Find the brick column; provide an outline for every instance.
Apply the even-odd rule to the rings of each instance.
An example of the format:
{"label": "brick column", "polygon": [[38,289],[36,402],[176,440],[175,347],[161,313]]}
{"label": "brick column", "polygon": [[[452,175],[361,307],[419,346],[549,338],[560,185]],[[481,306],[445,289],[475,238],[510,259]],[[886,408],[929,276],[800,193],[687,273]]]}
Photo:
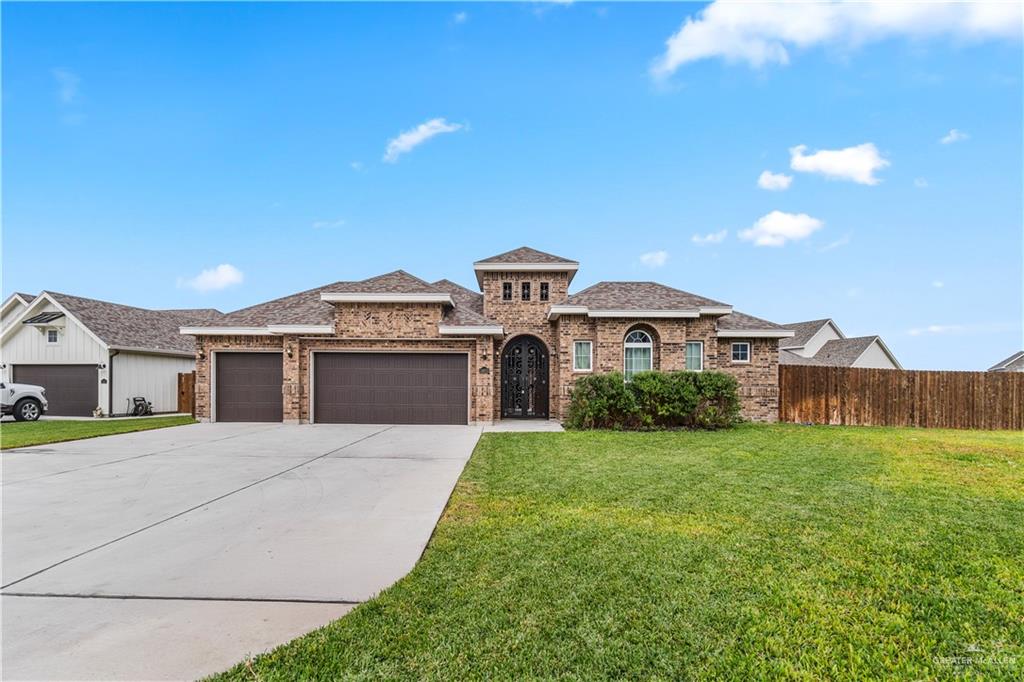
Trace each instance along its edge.
{"label": "brick column", "polygon": [[300,424],[301,402],[300,345],[298,337],[293,335],[285,335],[283,341],[283,423]]}

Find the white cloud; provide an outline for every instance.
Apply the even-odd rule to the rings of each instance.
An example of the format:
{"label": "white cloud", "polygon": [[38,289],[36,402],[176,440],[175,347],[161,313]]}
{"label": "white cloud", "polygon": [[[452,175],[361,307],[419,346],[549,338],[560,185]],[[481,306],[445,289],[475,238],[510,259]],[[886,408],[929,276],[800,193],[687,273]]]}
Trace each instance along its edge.
{"label": "white cloud", "polygon": [[324,229],[339,228],[345,225],[345,219],[338,219],[336,220],[317,220],[312,223],[312,229]]}
{"label": "white cloud", "polygon": [[364,170],[364,164],[359,161],[352,161],[349,165],[351,169],[357,172],[360,172]]}
{"label": "white cloud", "polygon": [[892,38],[918,39],[944,37],[960,42],[996,39],[1019,39],[1021,35],[1021,4],[1014,2],[918,3],[875,0],[864,2],[764,3],[728,2],[717,0],[693,17],[688,17],[677,32],[667,40],[665,52],[652,64],[651,75],[660,78],[670,76],[682,65],[703,59],[720,58],[732,63],[747,63],[750,67],[759,68],[767,64],[789,64],[791,51],[823,46],[850,49],[869,43]]}
{"label": "white cloud", "polygon": [[932,281],[931,286],[935,288],[943,288],[944,286],[944,282],[940,280],[936,280]]}
{"label": "white cloud", "polygon": [[805,214],[794,214],[775,210],[760,218],[750,229],[744,230],[739,233],[740,238],[747,241],[752,241],[758,246],[782,246],[788,241],[804,239],[823,226],[824,222]]}
{"label": "white cloud", "polygon": [[823,246],[817,249],[820,252],[827,252],[844,246],[849,244],[851,240],[850,235],[848,234],[838,239]]}
{"label": "white cloud", "polygon": [[847,290],[846,294],[848,298],[858,298],[862,295],[863,291],[863,287],[852,287]]}
{"label": "white cloud", "polygon": [[934,335],[962,335],[989,334],[1020,330],[1020,322],[996,322],[992,323],[958,324],[933,324],[922,327],[908,329],[907,334],[911,336]]}
{"label": "white cloud", "polygon": [[721,243],[726,238],[728,231],[724,229],[719,231],[710,233],[704,235],[694,234],[691,238],[692,242],[700,246],[716,244]]}
{"label": "white cloud", "polygon": [[204,292],[223,289],[230,286],[240,284],[244,278],[243,273],[234,266],[229,264],[221,264],[213,268],[204,270],[196,276],[191,278],[179,278],[178,287],[190,288],[200,292]]}
{"label": "white cloud", "polygon": [[383,161],[390,163],[395,163],[401,155],[408,152],[436,135],[457,132],[465,127],[461,124],[448,123],[444,118],[434,118],[402,133],[388,142]]}
{"label": "white cloud", "polygon": [[923,189],[929,186],[927,179],[919,177],[914,180],[913,183],[916,188]]}
{"label": "white cloud", "polygon": [[865,143],[860,145],[837,150],[820,150],[812,154],[806,155],[807,145],[799,145],[791,148],[791,168],[797,171],[821,174],[829,178],[849,180],[859,184],[876,185],[881,181],[874,176],[875,171],[879,171],[892,164],[882,157],[873,143]]}
{"label": "white cloud", "polygon": [[466,11],[461,11],[455,13],[452,17],[452,21],[457,24],[461,24],[465,23],[468,19],[468,15]]}
{"label": "white cloud", "polygon": [[950,144],[969,139],[969,135],[955,128],[949,131],[949,133],[942,137],[939,141],[942,144]]}
{"label": "white cloud", "polygon": [[647,267],[652,268],[657,268],[665,265],[669,257],[668,251],[660,250],[641,254],[640,259],[641,263]]}
{"label": "white cloud", "polygon": [[792,182],[793,177],[782,173],[775,174],[765,169],[759,176],[757,183],[760,188],[772,191],[782,191],[788,189]]}
{"label": "white cloud", "polygon": [[65,105],[71,104],[78,96],[81,80],[78,75],[64,68],[54,68],[51,72],[57,83],[57,96],[60,102]]}

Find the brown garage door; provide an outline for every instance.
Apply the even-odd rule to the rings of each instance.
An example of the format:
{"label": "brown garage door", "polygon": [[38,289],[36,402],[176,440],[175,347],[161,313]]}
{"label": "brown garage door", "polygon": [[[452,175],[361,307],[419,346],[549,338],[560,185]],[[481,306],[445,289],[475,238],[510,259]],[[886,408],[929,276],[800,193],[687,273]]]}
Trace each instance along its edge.
{"label": "brown garage door", "polygon": [[98,380],[97,367],[94,363],[86,365],[14,365],[13,370],[13,381],[23,383],[39,385],[45,387],[48,406],[47,415],[64,416],[91,416],[98,403]]}
{"label": "brown garage door", "polygon": [[242,353],[222,352],[216,354],[216,422],[281,422],[283,417],[283,359],[281,353]]}
{"label": "brown garage door", "polygon": [[315,355],[314,421],[321,423],[420,424],[466,424],[468,418],[467,355],[451,353],[425,354],[415,353],[319,353]]}

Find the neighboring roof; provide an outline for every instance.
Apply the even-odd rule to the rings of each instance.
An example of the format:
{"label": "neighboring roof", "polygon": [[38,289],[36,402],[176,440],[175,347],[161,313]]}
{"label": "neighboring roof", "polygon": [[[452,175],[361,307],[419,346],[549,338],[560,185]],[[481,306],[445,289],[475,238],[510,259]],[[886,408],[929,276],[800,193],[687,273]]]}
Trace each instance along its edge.
{"label": "neighboring roof", "polygon": [[179,334],[180,326],[204,320],[221,313],[212,309],[163,311],[146,309],[55,292],[44,292],[72,315],[97,337],[110,347],[116,349],[134,349],[158,352],[194,353],[194,339]]}
{"label": "neighboring roof", "polygon": [[812,357],[805,357],[788,350],[782,349],[779,354],[779,363],[785,365],[804,365],[821,366],[824,364]]}
{"label": "neighboring roof", "polygon": [[31,303],[35,299],[35,295],[30,294],[21,292],[14,292],[14,295],[19,297],[24,300],[25,303]]}
{"label": "neighboring roof", "polygon": [[571,265],[577,265],[579,264],[575,261],[551,254],[539,251],[529,247],[523,246],[494,256],[477,261],[473,265],[490,263],[511,264],[534,263],[543,263]]}
{"label": "neighboring roof", "polygon": [[730,308],[728,304],[653,282],[647,281],[604,281],[596,284],[568,297],[566,304],[574,306],[585,306],[591,310],[621,310],[625,311],[638,310],[697,310],[702,307]]}
{"label": "neighboring roof", "polygon": [[991,367],[988,371],[1024,371],[1024,349],[1012,355]]}
{"label": "neighboring roof", "polygon": [[780,326],[794,331],[794,336],[781,344],[781,348],[799,348],[804,347],[809,340],[824,326],[830,323],[834,324],[830,318],[792,323],[785,323]]}
{"label": "neighboring roof", "polygon": [[871,344],[878,340],[879,336],[866,336],[831,340],[825,343],[813,358],[826,366],[851,366],[864,352]]}

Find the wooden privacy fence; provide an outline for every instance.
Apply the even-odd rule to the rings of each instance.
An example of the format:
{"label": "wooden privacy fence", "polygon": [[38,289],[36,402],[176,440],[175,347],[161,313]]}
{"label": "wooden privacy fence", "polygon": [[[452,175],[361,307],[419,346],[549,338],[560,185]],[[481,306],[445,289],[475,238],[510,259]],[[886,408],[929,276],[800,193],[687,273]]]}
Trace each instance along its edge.
{"label": "wooden privacy fence", "polygon": [[791,365],[780,365],[780,421],[803,423],[978,429],[1024,429],[1024,373],[1004,372],[976,372],[922,371]]}
{"label": "wooden privacy fence", "polygon": [[189,413],[195,416],[195,372],[178,373],[177,390],[177,411],[180,413]]}

